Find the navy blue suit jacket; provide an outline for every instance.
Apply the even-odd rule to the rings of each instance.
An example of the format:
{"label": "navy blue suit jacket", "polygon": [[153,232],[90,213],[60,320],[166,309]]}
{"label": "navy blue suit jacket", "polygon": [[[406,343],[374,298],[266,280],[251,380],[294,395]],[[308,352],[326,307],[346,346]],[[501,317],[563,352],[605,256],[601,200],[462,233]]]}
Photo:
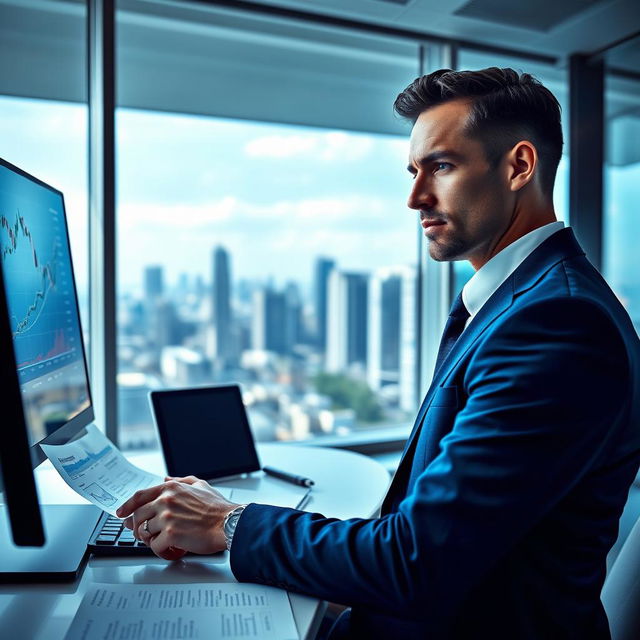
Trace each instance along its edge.
{"label": "navy blue suit jacket", "polygon": [[250,504],[239,521],[231,551],[231,567],[238,580],[270,584],[352,606],[350,615],[340,621],[340,636],[363,638],[608,638],[608,624],[599,597],[605,574],[605,558],[617,535],[618,520],[640,460],[640,343],[626,312],[597,271],[591,266],[570,230],[565,228],[544,241],[506,280],[472,320],[436,374],[421,407],[379,518],[342,521],[284,508]]}

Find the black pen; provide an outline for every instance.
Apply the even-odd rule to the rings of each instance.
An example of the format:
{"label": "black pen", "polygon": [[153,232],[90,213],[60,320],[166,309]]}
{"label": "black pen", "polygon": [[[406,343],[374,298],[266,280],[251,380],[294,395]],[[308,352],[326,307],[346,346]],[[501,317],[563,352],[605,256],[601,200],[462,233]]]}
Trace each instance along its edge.
{"label": "black pen", "polygon": [[315,484],[313,480],[298,475],[275,469],[276,468],[266,466],[262,468],[266,474],[299,486],[311,487]]}

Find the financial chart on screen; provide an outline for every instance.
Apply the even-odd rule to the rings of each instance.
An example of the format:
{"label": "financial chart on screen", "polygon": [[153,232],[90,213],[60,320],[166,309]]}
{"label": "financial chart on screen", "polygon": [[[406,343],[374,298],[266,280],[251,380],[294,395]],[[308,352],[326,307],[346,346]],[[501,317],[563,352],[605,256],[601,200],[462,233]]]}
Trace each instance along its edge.
{"label": "financial chart on screen", "polygon": [[36,442],[48,435],[88,405],[89,397],[84,356],[62,194],[0,164],[0,253],[17,368],[32,442]]}

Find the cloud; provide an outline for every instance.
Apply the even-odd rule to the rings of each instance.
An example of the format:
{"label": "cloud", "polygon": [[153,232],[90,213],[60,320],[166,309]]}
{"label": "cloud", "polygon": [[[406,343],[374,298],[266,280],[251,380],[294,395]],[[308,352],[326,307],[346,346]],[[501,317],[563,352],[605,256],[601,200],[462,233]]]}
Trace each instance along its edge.
{"label": "cloud", "polygon": [[271,135],[258,137],[246,143],[244,149],[245,154],[250,157],[263,157],[280,159],[306,155],[308,160],[317,159],[324,163],[348,163],[358,161],[370,154],[373,149],[375,142],[371,136],[361,135],[337,131],[322,133],[311,133],[304,135],[297,134],[289,135]]}
{"label": "cloud", "polygon": [[357,195],[348,195],[343,197],[315,198],[287,201],[279,201],[269,205],[255,205],[247,203],[242,203],[241,208],[243,215],[256,218],[287,218],[292,221],[299,221],[307,224],[316,219],[320,224],[325,225],[330,222],[348,221],[360,218],[379,218],[385,216],[389,210],[387,199]]}
{"label": "cloud", "polygon": [[367,156],[372,151],[374,144],[374,140],[372,137],[336,131],[322,134],[322,146],[320,154],[320,158],[326,163],[337,162],[353,162],[358,161]]}
{"label": "cloud", "polygon": [[270,135],[256,138],[246,143],[244,149],[246,156],[253,157],[287,158],[312,152],[317,147],[318,141],[317,136],[313,135],[306,136],[296,135]]}
{"label": "cloud", "polygon": [[128,203],[119,206],[117,215],[118,219],[118,225],[123,228],[130,228],[139,225],[147,230],[159,225],[176,228],[196,228],[209,226],[213,223],[223,222],[229,219],[238,206],[238,201],[234,197],[228,196],[216,201],[200,205],[186,204],[170,204]]}
{"label": "cloud", "polygon": [[118,207],[118,224],[123,228],[142,227],[146,229],[161,226],[186,229],[213,228],[222,223],[230,223],[241,228],[243,221],[250,220],[281,224],[291,224],[298,223],[306,227],[312,226],[324,227],[330,224],[347,225],[351,223],[374,219],[386,219],[397,207],[384,198],[358,195],[350,195],[344,197],[316,198],[286,201],[280,201],[266,205],[239,200],[231,196],[199,205],[191,204],[174,204],[126,203]]}

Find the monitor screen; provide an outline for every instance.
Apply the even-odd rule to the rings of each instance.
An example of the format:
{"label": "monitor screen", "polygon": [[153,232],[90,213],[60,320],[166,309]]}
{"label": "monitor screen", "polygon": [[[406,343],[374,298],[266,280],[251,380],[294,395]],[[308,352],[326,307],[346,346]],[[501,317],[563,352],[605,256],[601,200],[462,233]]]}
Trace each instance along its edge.
{"label": "monitor screen", "polygon": [[91,400],[71,258],[63,197],[61,193],[9,164],[0,160],[0,251],[6,298],[24,414],[31,446],[46,438],[90,408]]}

